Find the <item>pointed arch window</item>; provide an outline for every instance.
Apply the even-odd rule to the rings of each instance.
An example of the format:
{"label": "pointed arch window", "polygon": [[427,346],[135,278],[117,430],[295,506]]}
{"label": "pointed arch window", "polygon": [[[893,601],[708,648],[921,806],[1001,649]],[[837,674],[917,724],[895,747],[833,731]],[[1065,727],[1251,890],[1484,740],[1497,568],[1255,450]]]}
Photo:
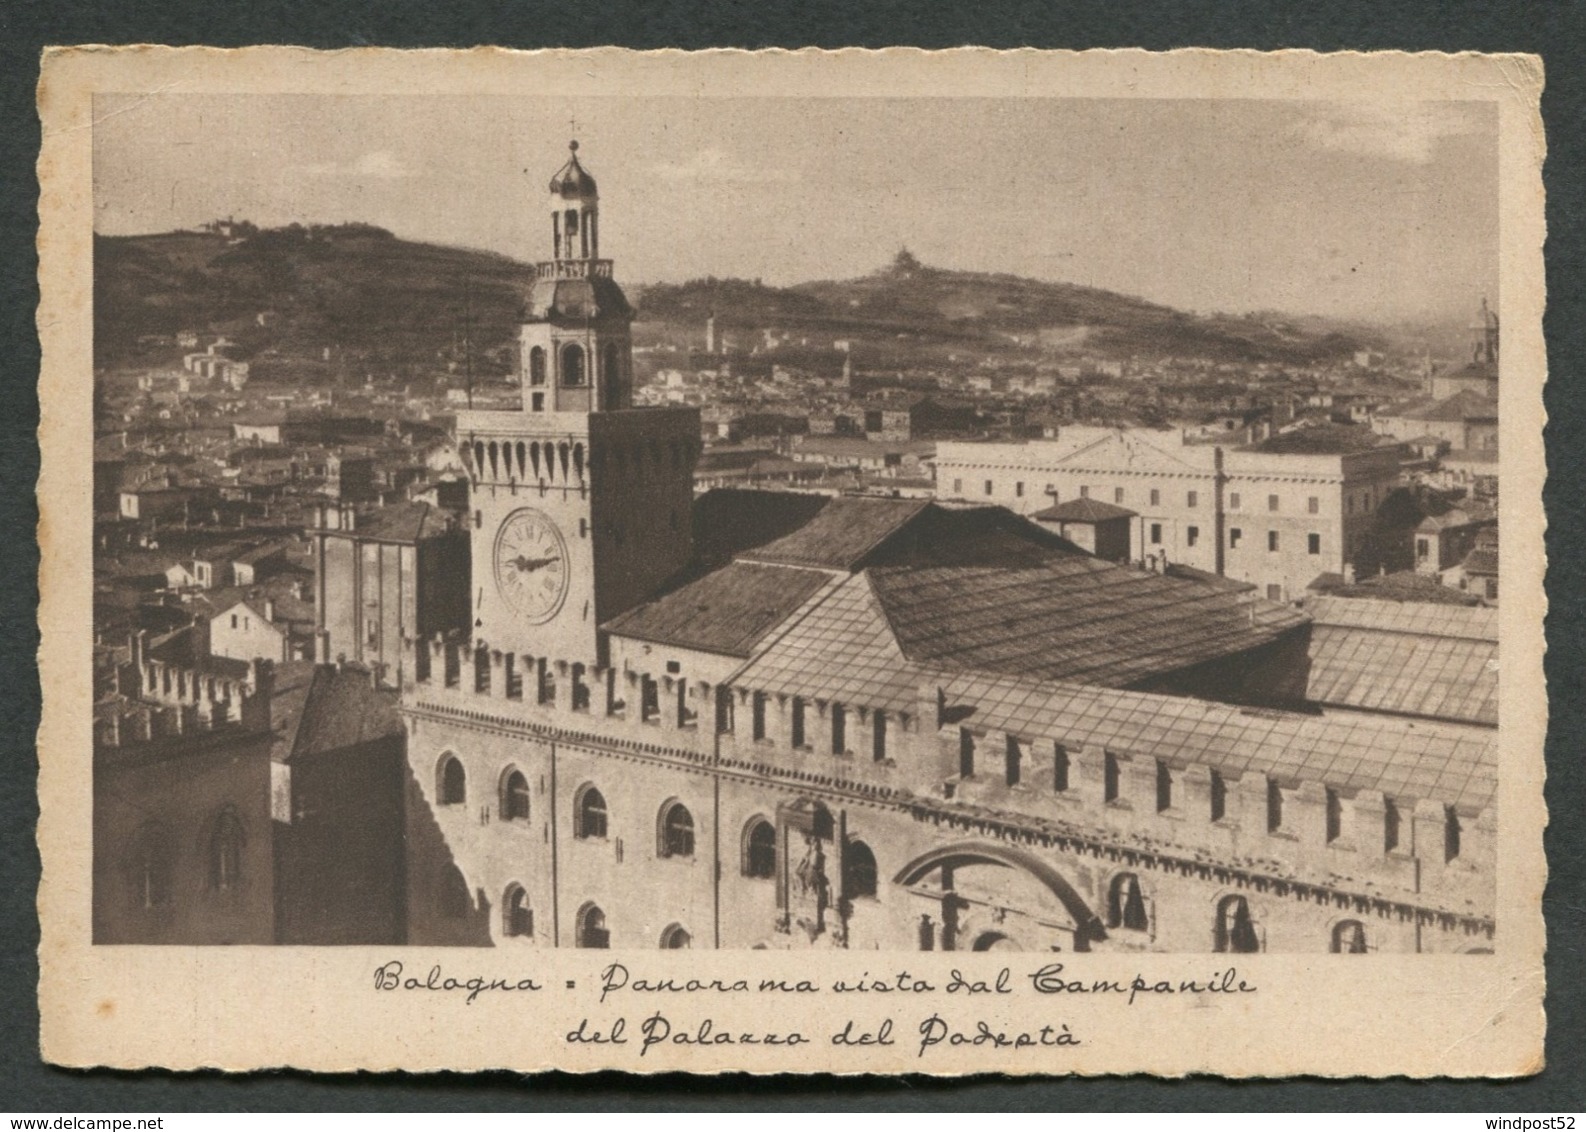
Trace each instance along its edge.
{"label": "pointed arch window", "polygon": [[1139,878],[1135,873],[1121,873],[1112,880],[1108,896],[1108,926],[1112,928],[1123,928],[1136,931],[1144,931],[1149,929],[1149,919]]}
{"label": "pointed arch window", "polygon": [[875,856],[867,844],[860,840],[851,840],[845,846],[843,860],[843,892],[848,898],[876,897],[878,888],[878,869]]}
{"label": "pointed arch window", "polygon": [[522,885],[514,883],[507,888],[502,901],[503,915],[503,934],[510,937],[532,937],[534,933],[533,912],[526,892]]}
{"label": "pointed arch window", "polygon": [[511,769],[503,780],[500,803],[500,814],[503,821],[529,822],[531,813],[531,798],[529,785],[525,775],[517,769]]}
{"label": "pointed arch window", "polygon": [[242,869],[242,854],[244,839],[242,826],[234,808],[227,806],[218,816],[209,842],[209,888],[215,892],[228,892],[240,887]]}
{"label": "pointed arch window", "polygon": [[437,770],[437,781],[436,794],[440,805],[449,806],[466,804],[466,772],[460,760],[455,755],[447,754],[442,759]]}
{"label": "pointed arch window", "polygon": [[743,840],[742,875],[753,878],[771,878],[775,876],[777,857],[777,841],[775,827],[765,818],[751,819]]}
{"label": "pointed arch window", "polygon": [[604,839],[607,835],[608,814],[605,800],[599,790],[592,786],[585,786],[575,799],[574,828],[574,837],[581,839]]}
{"label": "pointed arch window", "polygon": [[596,905],[591,903],[584,906],[578,914],[576,922],[575,945],[582,949],[607,949],[610,945],[610,935],[604,912]]}
{"label": "pointed arch window", "polygon": [[659,856],[692,858],[695,848],[695,827],[691,813],[682,802],[674,802],[664,806],[661,814]]}
{"label": "pointed arch window", "polygon": [[1366,954],[1368,950],[1365,930],[1362,921],[1350,919],[1342,921],[1335,925],[1331,934],[1330,951],[1335,954]]}
{"label": "pointed arch window", "polygon": [[690,949],[692,944],[692,937],[685,927],[680,924],[671,924],[662,934],[660,942],[661,948],[670,950],[683,949]]}
{"label": "pointed arch window", "polygon": [[1224,897],[1217,905],[1214,943],[1216,952],[1253,953],[1260,951],[1260,941],[1247,899],[1244,895],[1235,894]]}

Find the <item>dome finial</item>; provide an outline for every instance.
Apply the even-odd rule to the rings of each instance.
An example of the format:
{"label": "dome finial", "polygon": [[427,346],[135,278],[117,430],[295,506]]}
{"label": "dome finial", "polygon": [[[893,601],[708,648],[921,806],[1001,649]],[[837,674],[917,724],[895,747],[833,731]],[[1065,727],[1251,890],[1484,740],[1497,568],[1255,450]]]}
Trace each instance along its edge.
{"label": "dome finial", "polygon": [[580,146],[576,139],[574,140],[570,140],[569,145],[569,150],[575,154]]}

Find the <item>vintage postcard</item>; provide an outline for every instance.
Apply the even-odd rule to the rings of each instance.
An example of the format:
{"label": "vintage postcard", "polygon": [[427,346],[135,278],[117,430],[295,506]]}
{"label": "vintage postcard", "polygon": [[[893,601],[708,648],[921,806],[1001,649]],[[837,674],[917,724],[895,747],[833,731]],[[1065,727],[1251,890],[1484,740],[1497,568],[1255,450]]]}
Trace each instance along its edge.
{"label": "vintage postcard", "polygon": [[67,1066],[732,1072],[1514,1076],[1541,1069],[1544,863],[1542,63],[1532,56],[1204,52],[340,52],[84,47],[47,52],[40,85],[42,294],[42,1057]]}

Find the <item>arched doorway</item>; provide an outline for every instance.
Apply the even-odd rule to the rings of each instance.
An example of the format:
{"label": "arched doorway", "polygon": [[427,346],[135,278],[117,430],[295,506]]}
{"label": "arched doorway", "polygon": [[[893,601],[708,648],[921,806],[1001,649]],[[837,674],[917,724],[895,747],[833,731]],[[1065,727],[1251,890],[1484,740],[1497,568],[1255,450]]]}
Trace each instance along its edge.
{"label": "arched doorway", "polygon": [[[1107,927],[1058,869],[1028,851],[1006,845],[982,842],[959,842],[926,852],[906,865],[893,878],[894,885],[914,890],[935,873],[936,885],[913,894],[923,901],[934,901],[928,913],[938,922],[941,950],[1017,950],[1016,929],[1001,930],[1002,910],[1006,893],[1020,887],[1032,905],[1033,920],[1050,926],[1067,920],[1071,926],[1052,929],[1073,935],[1069,945],[1076,951],[1089,951],[1091,944],[1108,939]],[[972,892],[964,880],[978,872],[989,878],[986,883],[994,890],[990,897]],[[1024,920],[1017,904],[1008,906]]]}

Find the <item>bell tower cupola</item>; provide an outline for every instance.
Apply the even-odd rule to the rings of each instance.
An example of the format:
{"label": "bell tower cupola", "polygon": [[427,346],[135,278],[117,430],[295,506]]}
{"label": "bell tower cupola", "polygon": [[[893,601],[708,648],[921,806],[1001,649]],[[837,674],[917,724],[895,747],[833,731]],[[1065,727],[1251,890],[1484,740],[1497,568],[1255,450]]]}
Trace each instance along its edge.
{"label": "bell tower cupola", "polygon": [[598,190],[595,180],[583,167],[577,157],[578,141],[569,142],[569,159],[550,181],[550,201],[553,256],[555,260],[599,260]]}
{"label": "bell tower cupola", "polygon": [[550,257],[535,264],[524,296],[519,331],[521,405],[459,412],[456,437],[471,480],[471,602],[475,649],[516,656],[518,664],[536,664],[543,697],[559,666],[603,663],[602,623],[650,597],[691,561],[693,471],[700,447],[699,411],[681,406],[634,406],[631,328],[634,312],[615,279],[612,260],[600,258],[597,182],[579,161],[577,141],[549,183]]}
{"label": "bell tower cupola", "polygon": [[634,312],[614,278],[612,260],[599,258],[599,201],[596,181],[579,161],[577,140],[572,142],[567,160],[549,182],[551,259],[536,264],[534,283],[528,295],[519,336],[523,409],[530,413],[600,412],[632,408],[633,390],[630,326]]}

